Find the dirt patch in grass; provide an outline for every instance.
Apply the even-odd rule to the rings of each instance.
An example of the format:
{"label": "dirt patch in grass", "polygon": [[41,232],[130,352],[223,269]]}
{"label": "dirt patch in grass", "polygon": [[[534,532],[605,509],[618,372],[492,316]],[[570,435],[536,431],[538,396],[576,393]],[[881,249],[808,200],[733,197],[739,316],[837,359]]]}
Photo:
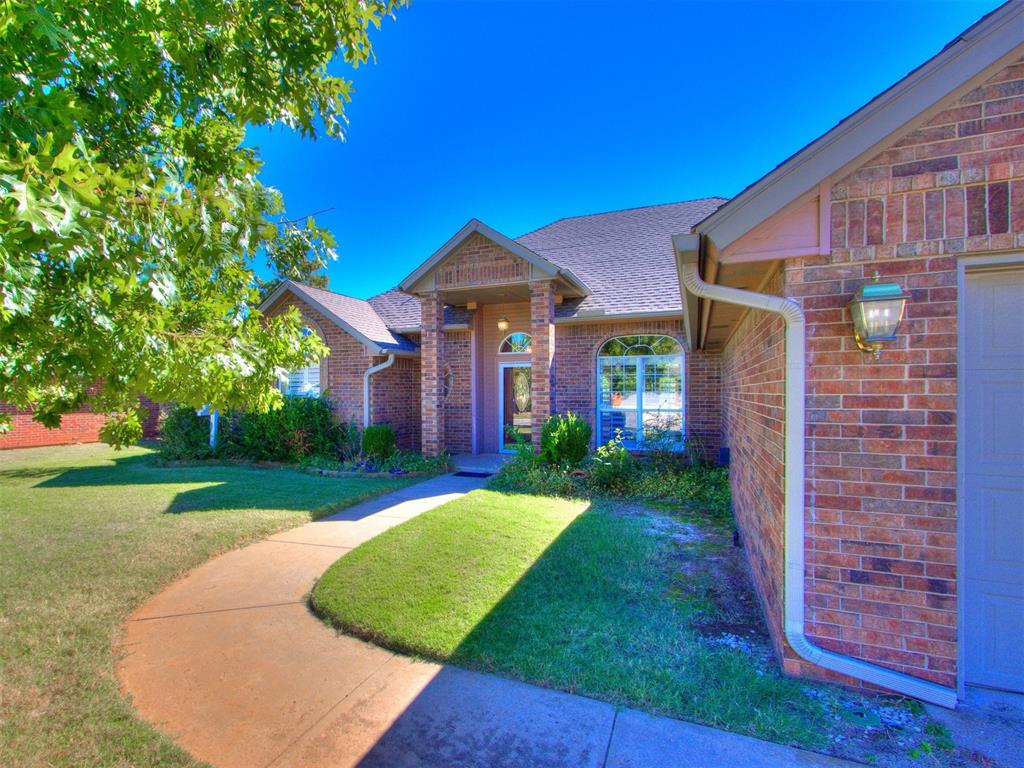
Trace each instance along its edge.
{"label": "dirt patch in grass", "polygon": [[[754,661],[757,674],[777,676],[779,667],[759,602],[755,592],[743,549],[736,545],[732,527],[725,521],[704,515],[701,511],[667,505],[647,507],[636,505],[623,508],[621,513],[644,516],[646,533],[672,543],[663,563],[669,578],[668,596],[690,614],[690,626],[699,640],[710,648],[726,648]],[[919,703],[898,697],[864,694],[835,686],[808,684],[802,686],[802,695],[817,703],[823,710],[826,741],[818,748],[827,753],[872,765],[900,768],[927,766],[997,768],[996,764],[978,754],[955,748],[944,728],[930,718]]]}

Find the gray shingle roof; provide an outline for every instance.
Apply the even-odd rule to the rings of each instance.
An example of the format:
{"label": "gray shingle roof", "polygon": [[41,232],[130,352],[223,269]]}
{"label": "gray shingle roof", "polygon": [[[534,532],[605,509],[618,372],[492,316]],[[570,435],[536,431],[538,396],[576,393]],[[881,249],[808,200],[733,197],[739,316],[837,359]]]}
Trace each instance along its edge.
{"label": "gray shingle roof", "polygon": [[[368,301],[373,308],[384,321],[389,328],[406,330],[416,328],[421,325],[421,316],[420,301],[418,297],[395,288],[372,297]],[[450,325],[464,324],[468,323],[468,312],[463,308],[445,306],[445,324]]]}
{"label": "gray shingle roof", "polygon": [[[677,234],[688,233],[694,225],[726,202],[727,198],[713,197],[696,200],[659,205],[561,219],[517,238],[518,242],[559,267],[571,271],[589,288],[590,295],[582,299],[568,299],[556,308],[556,316],[563,317],[603,313],[610,315],[645,312],[682,312],[679,286],[671,237]],[[409,330],[421,326],[420,299],[394,288],[365,300],[294,283],[294,287],[385,350],[414,351],[417,345],[391,329]],[[468,313],[462,308],[446,307],[445,320],[448,325],[468,323]]]}
{"label": "gray shingle roof", "polygon": [[570,270],[590,289],[591,295],[583,299],[568,300],[557,307],[556,315],[564,318],[602,310],[608,314],[666,311],[681,311],[681,300],[671,236],[688,232],[697,223],[726,202],[726,197],[708,198],[562,219],[516,238],[519,242],[558,266]]}
{"label": "gray shingle roof", "polygon": [[387,351],[406,352],[415,351],[416,347],[410,340],[390,330],[388,325],[370,302],[330,291],[292,282],[292,287],[298,292],[304,295],[350,326],[357,332]]}

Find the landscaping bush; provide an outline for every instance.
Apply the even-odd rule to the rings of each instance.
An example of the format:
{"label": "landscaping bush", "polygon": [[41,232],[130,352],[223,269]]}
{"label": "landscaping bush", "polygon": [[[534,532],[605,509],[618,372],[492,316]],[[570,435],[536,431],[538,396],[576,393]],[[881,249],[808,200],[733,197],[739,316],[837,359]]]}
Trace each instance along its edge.
{"label": "landscaping bush", "polygon": [[225,452],[232,456],[259,461],[298,462],[313,456],[341,458],[352,453],[357,431],[353,425],[340,425],[335,422],[329,401],[323,398],[285,397],[281,407],[263,413],[253,412],[241,412],[233,414],[223,421],[224,428],[222,434]]}
{"label": "landscaping bush", "polygon": [[526,441],[516,441],[517,456],[492,479],[489,485],[493,490],[575,498],[593,496],[605,496],[669,502],[724,522],[731,521],[732,517],[728,469],[693,459],[677,451],[670,457],[636,459],[622,444],[621,434],[596,449],[591,460],[581,469],[573,469],[566,465],[553,465],[533,453]]}
{"label": "landscaping bush", "polygon": [[638,473],[632,485],[631,494],[641,498],[655,499],[693,506],[720,520],[731,520],[731,496],[727,468],[697,463],[674,472],[645,471]]}
{"label": "landscaping bush", "polygon": [[573,472],[564,467],[554,466],[538,460],[531,453],[529,457],[519,456],[504,465],[502,469],[489,483],[489,487],[495,490],[513,493],[527,493],[547,496],[574,497],[581,497],[586,495],[583,484],[583,479],[575,476]]}
{"label": "landscaping bush", "polygon": [[596,490],[619,495],[628,495],[631,489],[631,485],[637,473],[638,465],[632,454],[623,446],[621,435],[617,432],[614,438],[597,448],[591,462],[590,475]]}
{"label": "landscaping bush", "polygon": [[209,446],[210,417],[199,416],[194,409],[184,406],[176,406],[160,415],[161,450],[165,458],[176,460],[192,460],[209,458],[212,452]]}
{"label": "landscaping bush", "polygon": [[570,412],[565,415],[553,415],[543,425],[541,437],[541,454],[551,465],[577,467],[588,454],[591,434],[591,428],[589,424],[574,413]]}
{"label": "landscaping bush", "polygon": [[378,424],[366,427],[363,432],[362,439],[362,453],[368,458],[380,461],[385,460],[395,452],[396,442],[394,430],[388,424]]}
{"label": "landscaping bush", "polygon": [[415,452],[400,451],[396,450],[386,459],[381,464],[381,469],[386,472],[397,470],[408,472],[431,474],[441,474],[451,469],[450,458],[446,453],[433,457],[428,457]]}

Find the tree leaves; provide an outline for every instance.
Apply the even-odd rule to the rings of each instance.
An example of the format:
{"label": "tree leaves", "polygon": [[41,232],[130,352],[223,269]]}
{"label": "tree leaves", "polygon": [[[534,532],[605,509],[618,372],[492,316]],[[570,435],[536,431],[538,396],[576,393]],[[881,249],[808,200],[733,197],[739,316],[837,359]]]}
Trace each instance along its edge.
{"label": "tree leaves", "polygon": [[297,313],[262,319],[253,261],[266,258],[278,274],[313,280],[335,255],[333,237],[314,223],[272,222],[284,209],[279,193],[259,183],[260,161],[255,151],[243,146],[245,125],[282,123],[310,136],[342,134],[352,84],[326,71],[336,54],[355,67],[373,56],[368,32],[405,0],[311,0],[302,4],[272,0],[211,0],[207,2],[54,0],[43,6],[24,0],[0,2],[0,400],[35,409],[38,421],[50,425],[85,403],[115,416],[102,434],[112,444],[125,444],[136,434],[138,395],[197,406],[268,408],[280,397],[274,385],[280,372],[326,352],[317,336],[303,336]]}

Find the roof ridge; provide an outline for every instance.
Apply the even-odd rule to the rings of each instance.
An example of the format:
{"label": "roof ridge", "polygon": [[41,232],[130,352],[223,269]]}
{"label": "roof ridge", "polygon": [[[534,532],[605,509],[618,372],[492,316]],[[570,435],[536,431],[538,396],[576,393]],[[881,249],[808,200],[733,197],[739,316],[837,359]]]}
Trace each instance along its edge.
{"label": "roof ridge", "polygon": [[607,211],[569,216],[564,216],[520,235],[515,238],[517,240],[563,221],[593,217],[638,210],[656,208],[715,200],[720,200],[727,202],[730,198],[723,196],[714,195],[705,197],[639,206],[633,206]]}
{"label": "roof ridge", "polygon": [[362,301],[368,303],[369,299],[363,299],[326,288],[321,288],[316,286],[312,286],[292,279],[287,279],[292,283],[301,288],[312,291],[317,291],[330,294],[336,296],[357,301]]}

